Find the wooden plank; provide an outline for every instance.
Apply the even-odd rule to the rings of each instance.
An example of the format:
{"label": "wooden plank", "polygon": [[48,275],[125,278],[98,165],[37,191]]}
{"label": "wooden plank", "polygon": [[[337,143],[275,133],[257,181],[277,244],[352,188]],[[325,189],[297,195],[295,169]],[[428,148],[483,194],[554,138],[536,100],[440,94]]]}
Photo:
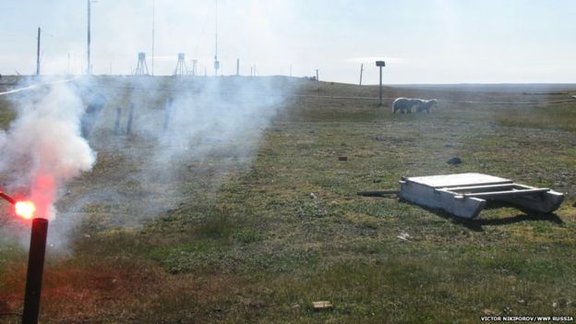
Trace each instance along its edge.
{"label": "wooden plank", "polygon": [[528,209],[540,212],[546,213],[550,213],[558,209],[562,203],[564,199],[564,194],[551,190],[540,195],[526,195],[510,197],[505,197],[499,200],[506,201],[519,207],[524,209]]}
{"label": "wooden plank", "polygon": [[509,183],[513,183],[511,180],[479,173],[462,173],[460,174],[438,175],[433,176],[415,177],[406,178],[405,181],[409,181],[425,185],[430,187],[437,188],[456,187],[474,185],[487,185]]}
{"label": "wooden plank", "polygon": [[333,308],[333,304],[329,301],[316,301],[311,303],[314,310],[328,310]]}
{"label": "wooden plank", "polygon": [[530,194],[547,192],[551,189],[547,188],[537,188],[535,189],[526,189],[516,190],[500,191],[490,192],[468,193],[462,194],[462,196],[466,197],[485,198],[483,199],[490,198],[496,198],[505,197],[520,196]]}
{"label": "wooden plank", "polygon": [[508,179],[477,173],[464,173],[460,174],[402,178],[399,197],[416,204],[435,209],[441,209],[456,216],[466,218],[475,218],[485,206],[486,202],[490,199],[509,202],[521,208],[548,213],[558,209],[565,196],[548,188],[538,188],[515,183]]}
{"label": "wooden plank", "polygon": [[435,209],[441,209],[456,216],[466,218],[475,218],[485,206],[486,200],[478,198],[456,199],[454,193],[444,190],[438,190],[428,186],[421,184],[408,181],[402,181],[401,186],[400,197],[413,203]]}
{"label": "wooden plank", "polygon": [[[462,191],[466,191],[468,190],[472,191],[488,189],[495,189],[512,188],[518,186],[518,184],[512,183],[502,183],[504,184],[500,184],[478,185],[465,186],[455,187],[446,187],[442,188],[442,189],[454,192]],[[528,189],[527,187],[523,186],[522,185],[523,188]]]}

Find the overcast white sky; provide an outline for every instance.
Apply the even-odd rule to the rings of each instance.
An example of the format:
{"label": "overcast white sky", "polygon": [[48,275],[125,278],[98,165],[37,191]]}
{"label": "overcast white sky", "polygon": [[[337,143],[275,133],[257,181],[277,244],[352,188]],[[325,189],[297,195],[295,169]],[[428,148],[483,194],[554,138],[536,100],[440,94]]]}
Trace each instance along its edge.
{"label": "overcast white sky", "polygon": [[[319,68],[320,80],[359,83],[360,63],[364,63],[364,83],[378,83],[378,71],[373,62],[379,58],[385,59],[384,83],[425,83],[576,82],[576,1],[568,0],[218,0],[218,24],[216,24],[216,0],[155,0],[155,74],[171,74],[176,66],[178,52],[185,52],[188,65],[193,58],[198,60],[198,70],[213,75],[216,25],[218,32],[218,55],[224,75],[236,74],[236,58],[240,59],[241,74],[248,75],[253,65],[259,75],[289,75],[291,66],[293,76],[312,76]],[[37,27],[42,27],[42,74],[82,73],[86,65],[87,0],[1,0],[0,5],[0,74],[31,74],[35,72]],[[92,61],[94,74],[131,74],[137,63],[137,52],[147,52],[147,64],[151,70],[153,0],[99,0],[92,3]]]}

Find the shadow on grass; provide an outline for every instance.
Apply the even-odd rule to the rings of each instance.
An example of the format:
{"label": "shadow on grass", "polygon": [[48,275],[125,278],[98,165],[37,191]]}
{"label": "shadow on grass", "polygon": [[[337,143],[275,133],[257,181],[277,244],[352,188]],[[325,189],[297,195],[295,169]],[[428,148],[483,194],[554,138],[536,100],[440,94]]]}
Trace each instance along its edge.
{"label": "shadow on grass", "polygon": [[468,219],[451,217],[454,224],[459,224],[471,230],[479,232],[483,232],[483,226],[507,225],[511,224],[529,221],[548,221],[555,224],[559,225],[563,225],[565,223],[554,213],[542,213],[531,211],[527,211],[526,213],[504,218],[492,219]]}
{"label": "shadow on grass", "polygon": [[484,210],[501,208],[506,207],[511,207],[519,210],[524,213],[513,216],[502,218],[482,219],[480,214],[478,218],[470,219],[457,217],[443,210],[431,208],[415,204],[404,200],[400,200],[401,202],[416,206],[448,220],[455,224],[461,225],[473,231],[480,232],[484,231],[483,226],[491,226],[506,225],[529,221],[547,221],[559,225],[563,225],[564,221],[554,213],[545,213],[529,210],[523,210],[514,205],[503,202],[489,202],[488,206],[485,207]]}

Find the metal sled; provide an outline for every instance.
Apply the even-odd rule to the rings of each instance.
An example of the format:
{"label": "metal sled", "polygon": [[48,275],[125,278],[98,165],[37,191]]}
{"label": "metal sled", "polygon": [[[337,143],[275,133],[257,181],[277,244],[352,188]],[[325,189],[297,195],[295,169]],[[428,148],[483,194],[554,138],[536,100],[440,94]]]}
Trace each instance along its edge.
{"label": "metal sled", "polygon": [[476,218],[488,201],[501,201],[509,203],[522,209],[526,209],[544,213],[550,213],[558,209],[564,199],[564,195],[548,188],[538,188],[516,183],[511,180],[489,175],[477,173],[464,173],[458,174],[402,178],[401,182],[400,197],[410,202],[430,208],[441,209],[456,216],[464,218]]}

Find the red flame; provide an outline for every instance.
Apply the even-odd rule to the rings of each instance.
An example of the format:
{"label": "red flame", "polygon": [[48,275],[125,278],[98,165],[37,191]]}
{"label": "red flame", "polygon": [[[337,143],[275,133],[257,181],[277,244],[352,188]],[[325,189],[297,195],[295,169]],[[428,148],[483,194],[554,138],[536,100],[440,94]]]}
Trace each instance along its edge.
{"label": "red flame", "polygon": [[34,216],[35,211],[36,213],[36,208],[35,204],[31,201],[17,201],[15,205],[15,211],[17,215],[25,219],[32,219]]}

